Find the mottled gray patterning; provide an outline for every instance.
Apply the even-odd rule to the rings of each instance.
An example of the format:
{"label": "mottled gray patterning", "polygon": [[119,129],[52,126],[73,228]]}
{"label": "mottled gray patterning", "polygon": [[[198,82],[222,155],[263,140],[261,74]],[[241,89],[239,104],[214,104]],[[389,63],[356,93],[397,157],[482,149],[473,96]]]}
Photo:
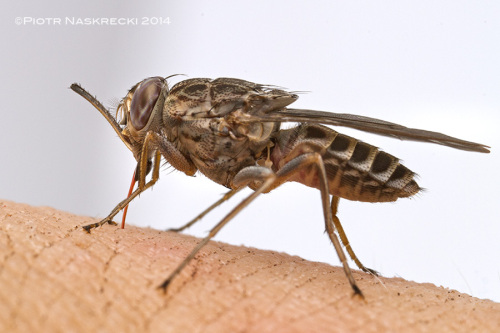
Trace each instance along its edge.
{"label": "mottled gray patterning", "polygon": [[[401,139],[435,143],[463,150],[489,153],[488,146],[462,140],[434,132],[410,128],[373,118],[348,114],[339,114],[319,111],[287,108],[299,97],[295,94],[285,91],[274,86],[258,84],[238,79],[226,78],[213,79],[202,78],[183,80],[169,89],[166,77],[151,77],[134,85],[116,109],[120,123],[93,97],[76,83],[70,87],[94,105],[108,121],[137,160],[137,165],[128,197],[117,205],[110,215],[101,221],[84,227],[87,231],[106,223],[115,223],[111,220],[120,210],[125,209],[122,224],[123,228],[128,204],[142,192],[152,186],[159,178],[160,159],[164,158],[170,165],[189,176],[199,171],[212,180],[230,189],[228,193],[194,219],[176,231],[184,230],[247,185],[254,191],[234,208],[210,232],[160,286],[165,290],[170,282],[194,256],[222,227],[261,193],[266,193],[288,181],[295,181],[320,190],[326,229],[341,261],[350,284],[356,294],[363,296],[352,275],[337,234],[350,256],[361,270],[374,274],[378,274],[363,265],[354,253],[336,215],[339,198],[368,202],[387,202],[414,195],[421,190],[414,179],[414,173],[400,163],[397,158],[373,146],[337,132],[320,124],[343,126]],[[284,130],[280,128],[282,122],[299,122],[296,127]],[[152,171],[151,179],[146,183],[146,176]],[[139,187],[133,192],[136,180]]]}

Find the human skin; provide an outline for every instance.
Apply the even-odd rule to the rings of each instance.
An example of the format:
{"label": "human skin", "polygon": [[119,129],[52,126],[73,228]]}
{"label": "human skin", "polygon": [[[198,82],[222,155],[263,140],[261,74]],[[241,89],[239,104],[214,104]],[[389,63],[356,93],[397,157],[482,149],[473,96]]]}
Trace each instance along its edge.
{"label": "human skin", "polygon": [[393,332],[421,331],[444,332],[493,332],[500,327],[500,304],[429,284],[419,284],[398,278],[377,278],[354,269],[354,277],[365,295],[365,299],[354,296],[342,269],[327,264],[307,261],[296,256],[215,242],[210,242],[181,273],[164,293],[157,287],[194,247],[200,239],[180,234],[130,226],[122,229],[107,224],[89,234],[80,227],[97,220],[43,207],[34,207],[0,199],[0,332],[239,332]]}

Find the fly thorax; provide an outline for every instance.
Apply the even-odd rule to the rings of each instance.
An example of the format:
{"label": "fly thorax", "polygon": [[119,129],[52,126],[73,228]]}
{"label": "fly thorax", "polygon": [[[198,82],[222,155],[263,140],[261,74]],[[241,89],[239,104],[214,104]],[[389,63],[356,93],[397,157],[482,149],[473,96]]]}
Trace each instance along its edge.
{"label": "fly thorax", "polygon": [[280,130],[280,123],[274,122],[255,122],[245,121],[245,119],[248,115],[243,112],[237,111],[227,116],[223,123],[230,127],[237,138],[238,137],[245,138],[248,142],[249,147],[254,151],[258,152],[265,149],[273,136]]}

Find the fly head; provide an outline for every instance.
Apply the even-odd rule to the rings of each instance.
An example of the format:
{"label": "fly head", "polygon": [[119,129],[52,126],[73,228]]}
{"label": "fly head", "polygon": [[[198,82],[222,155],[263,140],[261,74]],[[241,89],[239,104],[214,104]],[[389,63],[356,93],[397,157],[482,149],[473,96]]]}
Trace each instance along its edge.
{"label": "fly head", "polygon": [[131,144],[127,145],[138,162],[141,154],[146,134],[150,131],[160,132],[162,127],[162,115],[164,103],[169,91],[166,79],[162,77],[151,77],[141,81],[132,87],[127,94],[121,101],[117,108],[117,118],[120,118],[120,125],[122,128],[122,134]]}

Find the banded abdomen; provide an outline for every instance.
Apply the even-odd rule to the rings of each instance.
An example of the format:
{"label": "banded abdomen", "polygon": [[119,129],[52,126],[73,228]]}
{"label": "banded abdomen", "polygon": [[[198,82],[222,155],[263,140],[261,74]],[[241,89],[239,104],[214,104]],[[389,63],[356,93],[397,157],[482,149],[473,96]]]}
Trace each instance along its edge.
{"label": "banded abdomen", "polygon": [[[420,188],[414,179],[415,173],[399,163],[399,159],[380,150],[376,147],[335,131],[327,127],[313,124],[301,124],[294,128],[280,131],[275,143],[271,156],[273,167],[276,171],[289,161],[302,154],[310,152],[316,152],[322,155],[329,182],[330,194],[354,201],[375,202],[383,202],[394,201],[401,197],[409,197],[419,192]],[[300,171],[289,179],[311,187],[319,188],[317,169],[313,166]]]}

